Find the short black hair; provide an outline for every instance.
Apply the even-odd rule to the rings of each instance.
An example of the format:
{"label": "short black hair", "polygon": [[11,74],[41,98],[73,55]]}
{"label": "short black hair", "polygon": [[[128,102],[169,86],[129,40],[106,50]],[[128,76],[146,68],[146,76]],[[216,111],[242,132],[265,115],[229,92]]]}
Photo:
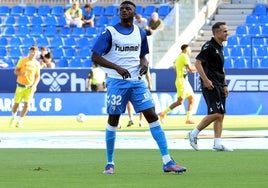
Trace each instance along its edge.
{"label": "short black hair", "polygon": [[93,8],[89,5],[91,4],[85,4],[84,8]]}
{"label": "short black hair", "polygon": [[212,27],[212,31],[213,35],[219,28],[220,30],[220,26],[225,25],[226,25],[226,22],[216,22]]}
{"label": "short black hair", "polygon": [[181,47],[181,49],[182,51],[186,49],[189,45],[187,44],[183,44]]}
{"label": "short black hair", "polygon": [[30,48],[30,50],[37,51],[39,51],[38,46],[36,45],[32,45]]}
{"label": "short black hair", "polygon": [[124,4],[129,4],[135,7],[136,9],[136,5],[132,2],[127,0],[128,1],[123,1],[120,5],[120,6]]}

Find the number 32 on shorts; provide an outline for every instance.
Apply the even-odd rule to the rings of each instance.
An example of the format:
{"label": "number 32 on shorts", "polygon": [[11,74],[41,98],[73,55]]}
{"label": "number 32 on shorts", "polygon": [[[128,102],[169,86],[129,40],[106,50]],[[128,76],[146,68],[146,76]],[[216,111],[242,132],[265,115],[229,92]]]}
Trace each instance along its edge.
{"label": "number 32 on shorts", "polygon": [[116,106],[121,105],[122,97],[121,95],[108,95],[107,98],[107,104],[110,104],[114,106],[115,105]]}

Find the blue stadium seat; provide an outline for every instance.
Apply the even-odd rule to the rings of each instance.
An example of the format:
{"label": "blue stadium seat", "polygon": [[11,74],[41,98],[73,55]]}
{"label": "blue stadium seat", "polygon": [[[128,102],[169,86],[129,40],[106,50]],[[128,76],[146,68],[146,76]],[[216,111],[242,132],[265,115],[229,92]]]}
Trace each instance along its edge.
{"label": "blue stadium seat", "polygon": [[260,57],[268,56],[268,47],[266,46],[260,46],[255,48],[256,50],[256,56],[262,56]]}
{"label": "blue stadium seat", "polygon": [[260,61],[261,63],[261,59],[259,58],[253,58],[253,63],[252,68],[261,68]]}
{"label": "blue stadium seat", "polygon": [[3,36],[7,37],[10,36],[14,36],[16,31],[14,27],[12,26],[8,26],[4,27],[4,29],[2,35]]}
{"label": "blue stadium seat", "polygon": [[32,16],[31,17],[35,15],[37,12],[37,8],[36,7],[31,5],[27,5],[24,9],[24,15],[28,16]]}
{"label": "blue stadium seat", "polygon": [[38,8],[38,15],[43,16],[45,16],[49,15],[51,10],[49,5],[40,5]]}
{"label": "blue stadium seat", "polygon": [[239,37],[235,35],[233,36],[229,36],[227,39],[227,45],[230,46],[231,44],[231,46],[235,45],[239,45]]}
{"label": "blue stadium seat", "polygon": [[104,16],[101,16],[96,20],[95,25],[97,27],[105,27],[109,24],[109,20],[108,17]]}
{"label": "blue stadium seat", "polygon": [[[268,25],[263,25],[262,28],[262,32],[264,35],[268,33]],[[267,23],[268,23],[268,22],[267,21]]]}
{"label": "blue stadium seat", "polygon": [[[67,59],[60,59],[60,60],[56,62],[56,67],[69,67],[69,63]],[[54,56],[53,55],[53,57],[54,57]]]}
{"label": "blue stadium seat", "polygon": [[[3,58],[3,61],[8,64],[8,68],[12,68],[15,67],[15,63],[14,63],[13,59],[7,56],[7,57],[5,57]],[[18,62],[16,61],[16,62]],[[16,60],[16,59],[15,59]]]}
{"label": "blue stadium seat", "polygon": [[239,57],[243,56],[243,49],[239,46],[235,46],[231,48],[230,49],[230,56],[233,57]]}
{"label": "blue stadium seat", "polygon": [[19,17],[17,21],[17,24],[15,25],[23,26],[21,25],[26,26],[30,26],[31,25],[30,20],[28,16],[23,15]]}
{"label": "blue stadium seat", "polygon": [[57,16],[58,17],[64,15],[64,10],[63,6],[55,5],[57,6],[53,6],[51,9],[51,15]]}
{"label": "blue stadium seat", "polygon": [[89,37],[93,37],[92,38],[97,36],[98,34],[97,28],[95,27],[90,27],[86,28],[85,36]]}
{"label": "blue stadium seat", "polygon": [[243,55],[244,57],[248,57],[248,58],[252,56],[252,50],[250,45],[249,45],[243,48]]}
{"label": "blue stadium seat", "polygon": [[250,25],[252,26],[248,26],[248,34],[252,36],[260,36],[262,34],[261,27],[260,25]]}
{"label": "blue stadium seat", "polygon": [[28,26],[23,25],[19,25],[16,33],[17,36],[21,36],[21,37],[29,35],[30,31]]}
{"label": "blue stadium seat", "polygon": [[266,14],[267,10],[266,12],[266,5],[264,4],[257,4],[254,9],[253,12],[255,15],[262,15]]}
{"label": "blue stadium seat", "polygon": [[8,45],[8,41],[6,37],[0,37],[0,47],[7,47]]}
{"label": "blue stadium seat", "polygon": [[77,53],[75,49],[76,48],[67,48],[65,51],[65,58],[72,59],[78,58],[77,57]]}
{"label": "blue stadium seat", "polygon": [[224,57],[229,57],[230,55],[230,50],[231,46],[227,46],[226,47],[225,46],[223,51]]}
{"label": "blue stadium seat", "polygon": [[12,58],[21,58],[23,55],[22,51],[20,47],[11,47],[10,50],[9,56]]}
{"label": "blue stadium seat", "polygon": [[43,28],[41,26],[37,25],[35,27],[35,25],[31,28],[30,35],[36,37],[34,36],[38,37],[43,36]]}
{"label": "blue stadium seat", "polygon": [[74,27],[72,31],[71,35],[77,37],[83,37],[85,33],[85,29],[83,27],[79,28],[80,27]]}
{"label": "blue stadium seat", "polygon": [[15,16],[7,16],[4,21],[2,25],[5,26],[15,26],[16,24],[16,20]]}
{"label": "blue stadium seat", "polygon": [[62,27],[59,32],[60,36],[65,37],[69,37],[70,36],[72,32],[71,28],[67,27]]}
{"label": "blue stadium seat", "polygon": [[156,6],[152,5],[149,5],[145,6],[143,14],[143,16],[147,17],[145,18],[150,18],[152,13],[155,12],[156,12]]}
{"label": "blue stadium seat", "polygon": [[62,37],[58,36],[54,36],[56,37],[52,38],[51,43],[50,47],[51,46],[53,48],[60,48],[64,46],[64,42]]}
{"label": "blue stadium seat", "polygon": [[0,16],[8,16],[10,12],[10,10],[9,6],[3,5],[1,5],[0,8]]}
{"label": "blue stadium seat", "polygon": [[268,57],[267,56],[263,58],[262,59],[260,63],[260,68],[268,68]]}
{"label": "blue stadium seat", "polygon": [[86,46],[89,46],[90,44],[88,37],[81,37],[83,38],[79,38],[77,41],[77,46],[78,48],[82,48]]}
{"label": "blue stadium seat", "polygon": [[49,15],[45,17],[45,21],[44,22],[46,25],[47,26],[55,25],[56,27],[57,23],[57,18],[53,15]]}
{"label": "blue stadium seat", "polygon": [[108,5],[105,9],[103,15],[106,16],[111,16],[118,15],[118,11],[117,6],[112,5]]}
{"label": "blue stadium seat", "polygon": [[83,63],[81,59],[77,58],[73,59],[71,59],[69,63],[69,67],[83,67]]}
{"label": "blue stadium seat", "polygon": [[92,48],[95,44],[98,38],[96,37],[89,40],[89,48]]}
{"label": "blue stadium seat", "polygon": [[266,38],[262,37],[252,37],[252,45],[255,46],[261,46],[266,45]]}
{"label": "blue stadium seat", "polygon": [[254,14],[249,14],[251,15],[247,15],[246,18],[245,24],[250,25],[258,24],[259,20],[259,17],[258,16]]}
{"label": "blue stadium seat", "polygon": [[170,11],[170,7],[167,5],[160,5],[157,12],[158,12],[159,17],[163,19],[168,15]]}
{"label": "blue stadium seat", "polygon": [[50,46],[50,43],[48,38],[43,36],[40,36],[36,38],[36,44],[39,46],[46,46],[46,47]]}
{"label": "blue stadium seat", "polygon": [[93,65],[91,58],[89,59],[84,60],[84,67],[92,67],[92,63]]}
{"label": "blue stadium seat", "polygon": [[225,58],[224,63],[224,68],[229,69],[235,68],[234,67],[234,63],[232,58]]}
{"label": "blue stadium seat", "polygon": [[112,17],[109,23],[109,25],[114,25],[120,22],[120,17],[119,16],[116,16]]}
{"label": "blue stadium seat", "polygon": [[53,37],[57,35],[58,33],[56,25],[49,25],[45,27],[44,36],[49,37]]}
{"label": "blue stadium seat", "polygon": [[76,41],[74,37],[68,37],[64,39],[64,47],[69,48],[75,48],[77,45]]}
{"label": "blue stadium seat", "polygon": [[22,6],[16,5],[14,7],[13,5],[10,9],[10,15],[15,16],[19,16],[23,15],[24,11],[24,8]]}
{"label": "blue stadium seat", "polygon": [[79,58],[84,59],[89,59],[91,56],[91,52],[90,48],[89,48],[86,46],[82,47],[84,48],[80,48],[78,55]]}
{"label": "blue stadium seat", "polygon": [[137,5],[136,8],[136,14],[144,15],[143,14],[144,10],[143,6],[139,5]]}
{"label": "blue stadium seat", "polygon": [[23,43],[25,48],[28,48],[35,44],[35,41],[33,37],[31,37],[27,36],[29,37],[24,37],[23,39]]}
{"label": "blue stadium seat", "polygon": [[32,25],[37,26],[44,26],[45,24],[43,19],[42,16],[38,15],[34,15],[31,20]]}
{"label": "blue stadium seat", "polygon": [[245,25],[239,25],[238,27],[237,25],[236,31],[236,35],[248,35],[248,27]]}
{"label": "blue stadium seat", "polygon": [[251,45],[251,37],[247,35],[243,36],[241,36],[239,37],[240,45],[244,46],[249,45]]}
{"label": "blue stadium seat", "polygon": [[2,59],[6,57],[7,55],[7,51],[5,47],[0,47],[0,58]]}
{"label": "blue stadium seat", "polygon": [[53,48],[52,52],[54,60],[55,59],[63,59],[65,56],[65,52],[63,48],[61,47],[55,47],[57,48]]}
{"label": "blue stadium seat", "polygon": [[93,7],[93,9],[95,16],[102,16],[104,14],[105,8],[102,6],[97,6]]}
{"label": "blue stadium seat", "polygon": [[64,16],[60,16],[58,19],[57,26],[62,27],[66,26],[67,25],[66,20]]}
{"label": "blue stadium seat", "polygon": [[260,15],[259,18],[259,24],[262,25],[266,25],[268,22],[268,14],[264,14],[266,15]]}
{"label": "blue stadium seat", "polygon": [[234,68],[236,68],[243,69],[248,68],[248,63],[246,58],[238,58],[234,59]]}

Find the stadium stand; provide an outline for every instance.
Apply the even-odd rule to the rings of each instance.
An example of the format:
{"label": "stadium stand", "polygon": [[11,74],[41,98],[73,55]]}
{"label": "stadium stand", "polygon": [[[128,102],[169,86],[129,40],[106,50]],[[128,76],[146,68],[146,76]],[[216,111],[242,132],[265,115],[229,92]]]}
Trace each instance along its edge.
{"label": "stadium stand", "polygon": [[[268,46],[267,42],[268,38],[268,15],[267,6],[264,4],[257,4],[251,13],[247,15],[243,24],[236,27],[236,30],[234,35],[228,37],[228,39],[226,48],[231,52],[229,54],[226,50],[225,56],[226,56],[225,63],[227,64],[226,67],[231,68],[267,68],[266,64],[265,62],[268,56]],[[233,67],[232,64],[230,58],[233,62]]]}
{"label": "stadium stand", "polygon": [[[98,6],[92,6],[95,14],[95,28],[90,27],[86,28],[66,27],[66,22],[63,14],[67,7],[57,4],[51,5],[42,0],[42,3],[36,4],[23,5],[15,4],[11,6],[1,5],[0,8],[0,23],[1,27],[0,44],[0,60],[7,62],[7,59],[11,59],[9,65],[13,67],[20,56],[27,55],[29,46],[36,44],[40,47],[45,46],[51,48],[53,56],[56,62],[57,67],[68,67],[73,66],[77,67],[81,66],[86,67],[91,67],[92,63],[90,58],[91,54],[90,48],[95,44],[97,36],[104,30],[107,25],[112,25],[117,23],[121,20],[118,15],[118,6],[114,5]],[[141,5],[137,5],[137,12],[150,18],[152,11],[159,11],[159,15],[164,18],[170,12],[172,8],[166,5],[157,6],[152,3],[149,5],[142,5],[142,2]],[[71,62],[70,59],[77,59],[77,62]]]}

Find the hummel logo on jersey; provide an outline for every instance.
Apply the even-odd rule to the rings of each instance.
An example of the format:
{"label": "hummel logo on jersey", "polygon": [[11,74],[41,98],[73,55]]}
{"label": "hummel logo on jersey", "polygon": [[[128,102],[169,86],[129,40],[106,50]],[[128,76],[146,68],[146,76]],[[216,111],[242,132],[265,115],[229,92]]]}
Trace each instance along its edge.
{"label": "hummel logo on jersey", "polygon": [[120,46],[116,44],[115,45],[115,51],[138,51],[139,49],[139,45],[135,46]]}
{"label": "hummel logo on jersey", "polygon": [[216,102],[217,108],[220,109],[221,105],[221,103],[220,102]]}

